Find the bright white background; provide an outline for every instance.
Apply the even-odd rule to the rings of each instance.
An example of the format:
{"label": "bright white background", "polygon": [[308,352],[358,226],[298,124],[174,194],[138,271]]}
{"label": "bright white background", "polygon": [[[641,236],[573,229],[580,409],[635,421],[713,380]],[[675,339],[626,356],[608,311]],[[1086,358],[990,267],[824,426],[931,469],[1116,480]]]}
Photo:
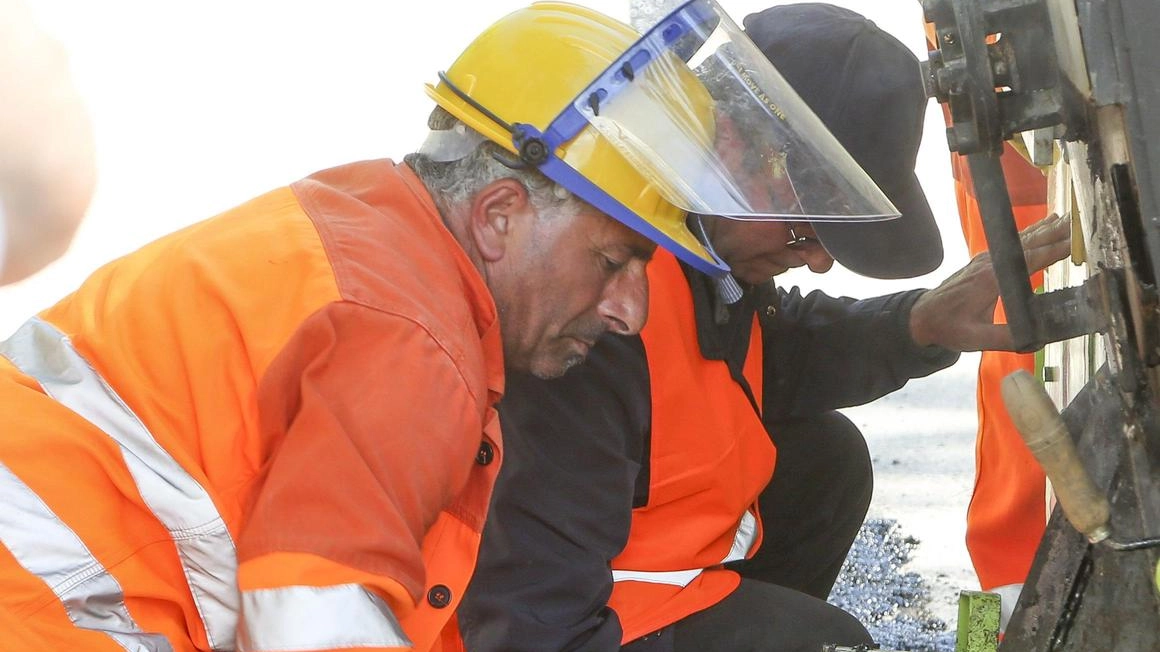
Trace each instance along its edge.
{"label": "bright white background", "polygon": [[[526,3],[522,0],[329,0],[325,2],[233,0],[27,0],[43,24],[69,50],[75,80],[88,103],[97,135],[99,187],[87,218],[67,256],[28,281],[0,289],[0,337],[4,337],[29,315],[62,297],[96,267],[159,236],[323,168],[353,160],[385,156],[400,159],[423,141],[430,104],[422,90],[487,23]],[[962,544],[962,517],[969,494],[974,395],[972,355],[932,384],[912,383],[902,394],[851,414],[867,434],[879,474],[873,512],[898,519],[926,543],[918,556],[921,568],[932,576],[942,574],[961,587],[971,581]],[[942,229],[947,262],[931,276],[909,281],[871,281],[837,269],[822,277],[805,272],[788,275],[784,282],[862,297],[935,284],[967,260],[955,208],[940,109],[931,102],[917,171]],[[921,14],[917,0],[832,0],[870,17],[925,59]],[[586,4],[627,22],[629,0],[581,0]],[[720,0],[736,19],[774,3],[750,0]]]}
{"label": "bright white background", "polygon": [[[422,91],[478,31],[498,17],[525,4],[522,0],[452,1],[331,0],[327,2],[216,0],[178,2],[171,0],[27,0],[43,24],[69,50],[75,80],[88,103],[96,131],[99,172],[98,190],[86,220],[66,257],[26,282],[0,289],[0,337],[7,334],[32,313],[66,294],[97,266],[166,233],[320,169],[353,160],[386,156],[398,159],[421,143],[431,104]],[[948,265],[930,277],[904,282],[872,282],[836,270],[822,279],[805,272],[786,279],[802,285],[818,285],[836,293],[860,296],[932,284],[966,260],[957,224],[941,118],[932,102],[918,171],[943,230]],[[918,0],[836,0],[874,19],[925,58]],[[586,4],[627,22],[630,0],[585,0]],[[736,20],[771,3],[751,0],[722,0]]]}

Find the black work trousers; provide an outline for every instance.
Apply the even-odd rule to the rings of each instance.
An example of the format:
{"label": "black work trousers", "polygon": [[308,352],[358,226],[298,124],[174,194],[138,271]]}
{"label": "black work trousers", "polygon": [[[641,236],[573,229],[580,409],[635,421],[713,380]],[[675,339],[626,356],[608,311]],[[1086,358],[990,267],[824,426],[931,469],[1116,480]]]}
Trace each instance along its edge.
{"label": "black work trousers", "polygon": [[744,577],[739,588],[716,605],[691,615],[669,627],[632,642],[622,648],[626,652],[818,652],[826,642],[852,646],[872,643],[869,634],[851,615],[825,602],[867,511],[872,492],[872,469],[865,441],[856,426],[838,412],[828,412],[809,418],[783,422],[770,427],[778,452],[774,477],[759,499],[764,534],[762,546],[752,559],[728,565]]}

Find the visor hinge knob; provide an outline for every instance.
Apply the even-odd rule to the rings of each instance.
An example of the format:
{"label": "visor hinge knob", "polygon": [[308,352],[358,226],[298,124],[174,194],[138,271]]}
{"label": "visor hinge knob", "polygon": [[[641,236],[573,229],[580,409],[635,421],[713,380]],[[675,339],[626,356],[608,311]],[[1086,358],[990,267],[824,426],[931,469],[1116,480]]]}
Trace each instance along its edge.
{"label": "visor hinge knob", "polygon": [[541,139],[537,138],[531,138],[524,141],[520,144],[520,156],[521,160],[530,165],[538,166],[547,161],[548,157],[547,147]]}
{"label": "visor hinge knob", "polygon": [[550,153],[548,147],[541,137],[530,136],[526,130],[519,126],[515,126],[513,133],[513,141],[519,152],[520,160],[527,165],[540,166],[548,160]]}

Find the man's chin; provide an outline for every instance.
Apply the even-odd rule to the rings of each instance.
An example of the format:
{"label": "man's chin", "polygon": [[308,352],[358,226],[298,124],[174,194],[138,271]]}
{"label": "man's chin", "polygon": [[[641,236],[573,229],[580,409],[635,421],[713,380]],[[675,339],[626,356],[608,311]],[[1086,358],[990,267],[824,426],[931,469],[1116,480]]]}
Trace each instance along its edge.
{"label": "man's chin", "polygon": [[735,269],[733,273],[735,278],[748,285],[757,285],[765,282],[774,277],[786,272],[789,268],[783,265],[762,265],[759,266]]}
{"label": "man's chin", "polygon": [[561,377],[571,369],[579,365],[585,360],[586,356],[582,354],[573,354],[561,360],[556,360],[533,366],[531,373],[538,378],[548,380]]}

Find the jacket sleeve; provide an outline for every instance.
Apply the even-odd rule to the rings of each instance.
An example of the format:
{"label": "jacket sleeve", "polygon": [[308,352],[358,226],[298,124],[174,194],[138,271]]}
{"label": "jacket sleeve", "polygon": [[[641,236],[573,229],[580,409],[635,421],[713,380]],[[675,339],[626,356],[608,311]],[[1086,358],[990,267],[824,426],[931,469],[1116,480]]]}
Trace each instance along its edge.
{"label": "jacket sleeve", "polygon": [[958,360],[959,354],[936,346],[920,347],[911,339],[909,328],[910,309],[924,290],[916,290],[863,300],[831,297],[817,291],[803,296],[797,287],[788,290],[778,289],[780,307],[775,317],[763,321],[765,392],[763,410],[766,418],[774,420],[804,416],[834,409],[865,404],[900,388],[910,379],[925,376],[949,366]]}
{"label": "jacket sleeve", "polygon": [[[586,362],[558,379],[546,381],[524,376],[511,376],[500,409],[506,457],[497,482],[473,580],[459,611],[459,626],[469,651],[509,651],[582,650],[587,652],[620,650],[621,628],[617,617],[606,605],[612,589],[610,563],[627,542],[643,424],[647,423],[648,375],[640,370],[643,354],[639,338],[604,337],[593,350]],[[628,362],[639,355],[636,366]]]}
{"label": "jacket sleeve", "polygon": [[311,316],[291,338],[259,382],[258,401],[262,435],[261,449],[237,451],[266,461],[247,505],[248,517],[238,540],[238,578],[241,600],[238,640],[240,650],[380,650],[411,649],[399,623],[412,611],[426,582],[420,547],[425,533],[465,484],[478,449],[486,405],[474,395],[449,354],[426,330],[406,319],[350,303],[333,303]]}

